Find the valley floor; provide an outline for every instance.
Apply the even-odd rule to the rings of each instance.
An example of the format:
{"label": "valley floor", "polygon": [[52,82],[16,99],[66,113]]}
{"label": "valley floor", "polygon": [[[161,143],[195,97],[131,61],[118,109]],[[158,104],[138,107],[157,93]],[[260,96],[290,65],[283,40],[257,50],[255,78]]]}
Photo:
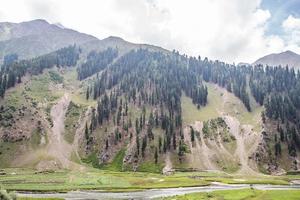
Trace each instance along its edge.
{"label": "valley floor", "polygon": [[[224,184],[242,184],[242,187],[249,188],[250,184],[291,186],[300,179],[300,175],[286,176],[248,176],[232,175],[217,171],[213,172],[176,172],[175,174],[168,176],[153,173],[129,172],[118,172],[94,169],[88,167],[83,171],[69,171],[65,170],[40,172],[29,169],[11,168],[2,170],[0,177],[0,185],[5,189],[11,191],[44,192],[64,192],[78,190],[104,190],[109,192],[140,191],[147,189],[178,188],[209,186],[224,187]],[[229,186],[227,189],[231,189]]]}

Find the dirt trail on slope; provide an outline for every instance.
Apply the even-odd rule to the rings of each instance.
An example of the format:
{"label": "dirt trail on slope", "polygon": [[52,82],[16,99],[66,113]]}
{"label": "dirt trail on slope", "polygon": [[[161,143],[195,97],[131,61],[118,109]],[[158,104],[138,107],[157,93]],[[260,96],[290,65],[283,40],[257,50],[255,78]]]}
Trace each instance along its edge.
{"label": "dirt trail on slope", "polygon": [[52,107],[50,115],[53,122],[53,125],[51,129],[51,133],[48,135],[49,141],[48,151],[50,155],[51,155],[58,160],[57,161],[61,164],[61,167],[65,168],[69,168],[70,166],[70,158],[72,149],[71,145],[66,142],[65,141],[63,137],[64,129],[64,121],[68,106],[70,102],[69,96],[66,94]]}
{"label": "dirt trail on slope", "polygon": [[[252,126],[250,125],[245,125],[240,124],[239,120],[225,112],[225,108],[230,101],[231,101],[229,95],[231,94],[224,89],[217,86],[216,85],[216,89],[220,89],[222,92],[222,106],[221,110],[218,110],[218,111],[229,127],[230,129],[231,134],[236,138],[237,147],[235,152],[235,156],[239,158],[241,166],[241,168],[238,172],[238,173],[249,174],[257,174],[250,166],[249,160],[248,158],[256,149],[260,141],[260,135],[252,131]],[[238,112],[235,106],[233,109],[234,113],[238,113]],[[250,145],[251,143],[251,145],[250,149],[246,147]]]}
{"label": "dirt trail on slope", "polygon": [[211,161],[210,157],[213,157],[213,155],[211,151],[207,146],[204,139],[202,131],[203,126],[203,122],[196,121],[195,126],[196,130],[200,132],[201,147],[198,138],[196,141],[196,146],[199,152],[201,152],[201,158],[203,159],[202,161],[206,169],[212,170],[216,170],[217,168]]}
{"label": "dirt trail on slope", "polygon": [[48,147],[48,153],[54,158],[55,158],[58,163],[57,165],[61,167],[62,168],[69,168],[67,169],[76,168],[83,168],[79,164],[75,163],[70,160],[73,149],[71,145],[65,141],[63,136],[65,124],[64,123],[65,117],[70,101],[68,94],[65,94],[52,108],[50,113],[53,124],[51,131],[48,135],[49,142]]}
{"label": "dirt trail on slope", "polygon": [[167,173],[172,171],[172,169],[173,169],[171,160],[170,156],[170,152],[167,152],[166,154],[165,161],[165,165],[163,169],[163,174],[167,174]]}
{"label": "dirt trail on slope", "polygon": [[228,115],[224,117],[226,123],[230,128],[230,130],[231,134],[235,136],[237,145],[236,149],[235,154],[239,159],[240,160],[241,168],[239,171],[239,173],[251,174],[256,174],[256,172],[252,169],[249,166],[248,161],[248,157],[249,155],[247,149],[246,151],[245,142],[246,138],[245,138],[243,133],[241,130],[240,124],[238,120],[231,116]]}
{"label": "dirt trail on slope", "polygon": [[214,154],[207,146],[204,141],[204,139],[202,133],[202,126],[203,126],[202,122],[196,122],[193,126],[194,129],[200,132],[200,136],[195,135],[195,140],[193,144],[191,141],[190,128],[189,126],[185,127],[184,132],[185,143],[189,146],[190,151],[192,152],[188,154],[187,155],[188,160],[192,167],[193,168],[200,170],[213,170],[217,169],[213,163],[211,161],[214,155],[212,154]]}

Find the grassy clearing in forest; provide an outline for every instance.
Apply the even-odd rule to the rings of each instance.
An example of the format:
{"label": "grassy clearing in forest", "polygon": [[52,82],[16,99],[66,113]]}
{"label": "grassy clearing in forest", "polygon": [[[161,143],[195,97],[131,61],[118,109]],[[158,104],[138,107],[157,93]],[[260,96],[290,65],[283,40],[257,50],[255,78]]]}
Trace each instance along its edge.
{"label": "grassy clearing in forest", "polygon": [[226,89],[223,89],[216,85],[211,83],[205,83],[208,89],[208,104],[204,107],[197,109],[197,106],[192,103],[192,99],[184,95],[182,96],[181,101],[183,122],[186,124],[190,124],[196,121],[205,121],[219,117],[222,113],[220,112],[227,113],[232,116],[237,118],[241,124],[247,124],[252,125],[255,131],[261,131],[261,112],[263,111],[263,107],[256,104],[252,106],[252,111],[248,112],[242,102],[232,93],[227,92]]}
{"label": "grassy clearing in forest", "polygon": [[40,103],[54,102],[60,98],[63,94],[61,91],[57,90],[51,90],[49,86],[50,86],[51,83],[55,83],[52,81],[56,81],[57,80],[52,78],[49,72],[44,72],[43,74],[36,76],[34,76],[32,77],[30,82],[25,86],[25,90],[28,95],[36,101]]}
{"label": "grassy clearing in forest", "polygon": [[182,96],[181,100],[182,114],[183,122],[187,124],[193,123],[196,121],[205,121],[219,117],[218,109],[219,110],[221,106],[221,98],[219,93],[215,91],[213,85],[209,83],[207,85],[206,83],[208,90],[208,104],[204,107],[199,108],[198,110],[196,105],[192,103],[192,99],[184,95]]}

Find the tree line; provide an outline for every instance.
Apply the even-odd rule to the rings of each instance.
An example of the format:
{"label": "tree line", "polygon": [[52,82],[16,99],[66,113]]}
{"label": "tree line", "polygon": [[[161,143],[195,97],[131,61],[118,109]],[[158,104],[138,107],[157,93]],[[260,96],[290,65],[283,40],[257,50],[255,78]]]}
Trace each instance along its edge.
{"label": "tree line", "polygon": [[67,66],[75,66],[79,57],[81,49],[75,45],[67,47],[58,50],[54,52],[31,59],[23,60],[18,60],[18,56],[15,54],[5,55],[3,64],[0,69],[0,97],[4,98],[5,91],[9,88],[14,87],[16,83],[21,83],[23,76],[27,73],[35,75],[42,73],[44,69],[53,67],[54,66],[60,67]]}

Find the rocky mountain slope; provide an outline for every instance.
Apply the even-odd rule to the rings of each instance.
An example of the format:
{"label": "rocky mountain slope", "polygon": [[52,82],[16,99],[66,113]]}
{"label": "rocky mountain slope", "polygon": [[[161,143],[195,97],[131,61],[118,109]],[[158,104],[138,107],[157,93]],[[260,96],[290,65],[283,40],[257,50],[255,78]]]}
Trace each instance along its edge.
{"label": "rocky mountain slope", "polygon": [[291,51],[284,51],[286,52],[270,54],[258,59],[258,60],[253,63],[254,65],[259,64],[273,66],[277,66],[281,65],[282,67],[289,66],[289,67],[293,67],[296,69],[300,69],[300,55],[295,53]]}
{"label": "rocky mountain slope", "polygon": [[[2,86],[6,90],[0,102],[0,167],[31,167],[43,170],[65,168],[80,170],[86,165],[117,171],[139,171],[172,173],[173,171],[216,170],[239,174],[276,173],[292,170],[296,170],[300,167],[298,142],[299,134],[297,120],[299,116],[281,112],[284,110],[297,111],[297,83],[300,79],[291,72],[286,72],[283,78],[281,68],[267,73],[263,69],[250,66],[236,66],[181,55],[175,51],[171,52],[156,46],[141,44],[134,44],[117,37],[111,37],[101,40],[85,35],[76,46],[72,46],[26,61],[14,61],[1,69],[0,90]],[[35,27],[26,25],[23,29],[0,34],[0,38],[5,42],[29,36],[38,41],[40,36],[35,37],[32,33],[38,32]],[[33,24],[45,25],[47,34],[63,29],[39,20]],[[281,91],[289,101],[280,103],[281,96],[275,96],[262,86],[272,86],[274,91]],[[29,50],[19,57],[32,57],[31,51]],[[6,22],[4,27],[15,26]],[[274,102],[286,107],[273,106]],[[8,53],[0,50],[4,56]],[[19,46],[17,41],[14,51]],[[78,41],[72,36],[70,40]],[[284,90],[290,91],[285,95]],[[30,48],[25,45],[24,49]]]}
{"label": "rocky mountain slope", "polygon": [[45,54],[56,50],[69,45],[85,43],[89,41],[95,40],[98,38],[86,34],[80,33],[76,31],[52,24],[50,24],[46,21],[41,19],[32,21],[17,23],[12,23],[6,22],[0,23],[0,54],[1,60],[4,55],[17,53],[20,58],[29,58]]}

